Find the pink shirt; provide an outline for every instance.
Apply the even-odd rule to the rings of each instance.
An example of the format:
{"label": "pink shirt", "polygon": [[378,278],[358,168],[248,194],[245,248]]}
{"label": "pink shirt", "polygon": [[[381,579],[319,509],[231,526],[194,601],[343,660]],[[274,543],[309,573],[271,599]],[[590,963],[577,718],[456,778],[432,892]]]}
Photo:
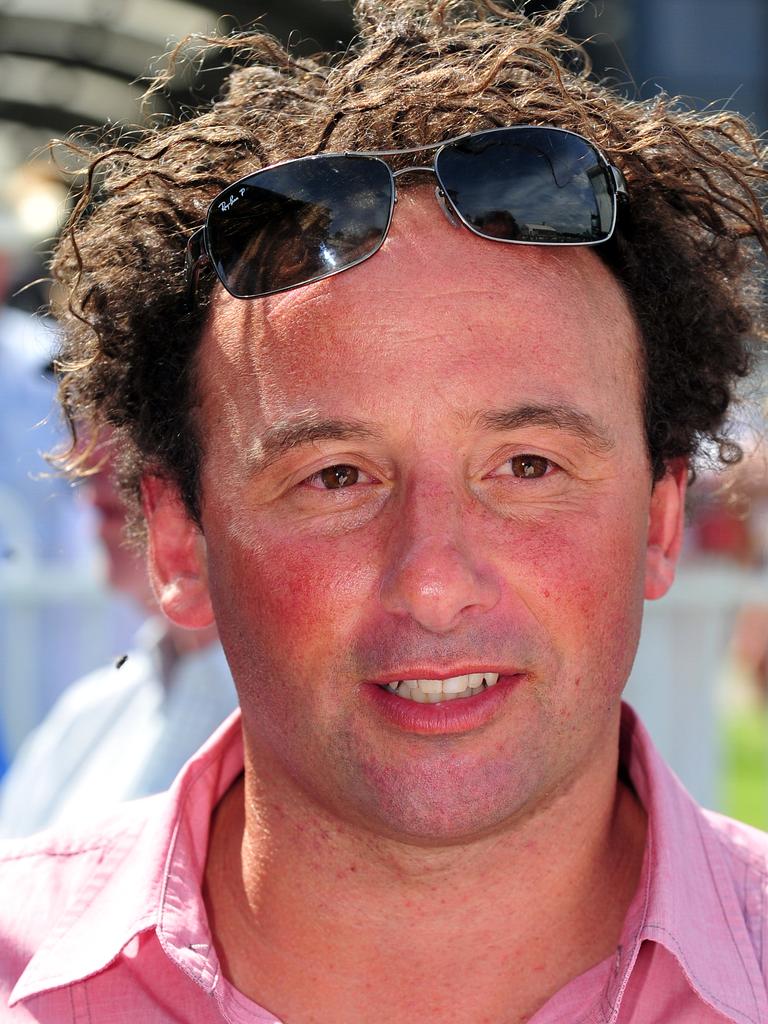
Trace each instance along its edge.
{"label": "pink shirt", "polygon": [[[239,719],[236,713],[185,767],[168,793],[122,806],[96,832],[58,831],[0,845],[0,1021],[52,1024],[218,1024],[281,1024],[273,1014],[242,996],[221,975],[200,892],[212,809],[244,766]],[[768,1020],[768,916],[766,912],[768,835],[699,808],[663,762],[631,709],[624,707],[621,762],[649,815],[649,834],[642,877],[615,955],[569,983],[536,1014],[530,1024],[723,1024],[765,1024]]]}

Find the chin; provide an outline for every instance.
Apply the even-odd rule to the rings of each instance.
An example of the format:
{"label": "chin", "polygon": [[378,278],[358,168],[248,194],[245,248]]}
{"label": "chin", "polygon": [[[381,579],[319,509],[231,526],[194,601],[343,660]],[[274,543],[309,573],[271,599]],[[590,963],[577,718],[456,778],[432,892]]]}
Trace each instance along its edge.
{"label": "chin", "polygon": [[532,779],[515,771],[511,765],[491,762],[480,768],[464,769],[455,763],[432,771],[412,773],[387,767],[366,774],[366,806],[359,809],[369,829],[377,822],[381,833],[396,841],[422,847],[466,844],[509,828],[511,822],[525,817],[535,798],[530,792]]}

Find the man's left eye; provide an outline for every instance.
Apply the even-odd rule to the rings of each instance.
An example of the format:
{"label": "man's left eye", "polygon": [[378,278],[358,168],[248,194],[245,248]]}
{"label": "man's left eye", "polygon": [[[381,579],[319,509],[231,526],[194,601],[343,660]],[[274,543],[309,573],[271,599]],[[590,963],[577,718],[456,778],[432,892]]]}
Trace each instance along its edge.
{"label": "man's left eye", "polygon": [[[532,454],[519,454],[507,460],[501,470],[502,475],[510,475],[522,479],[538,479],[546,476],[556,468],[555,464],[545,457]],[[508,469],[508,473],[503,472]]]}

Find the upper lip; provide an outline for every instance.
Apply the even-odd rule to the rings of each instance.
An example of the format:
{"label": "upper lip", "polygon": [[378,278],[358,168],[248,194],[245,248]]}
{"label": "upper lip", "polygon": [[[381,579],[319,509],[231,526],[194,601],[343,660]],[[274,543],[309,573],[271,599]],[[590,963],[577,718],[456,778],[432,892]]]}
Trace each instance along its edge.
{"label": "upper lip", "polygon": [[368,682],[378,685],[387,685],[397,681],[409,679],[446,679],[473,673],[495,672],[502,676],[519,674],[521,669],[501,666],[490,663],[465,663],[457,666],[447,666],[424,665],[412,666],[384,674],[368,680]]}

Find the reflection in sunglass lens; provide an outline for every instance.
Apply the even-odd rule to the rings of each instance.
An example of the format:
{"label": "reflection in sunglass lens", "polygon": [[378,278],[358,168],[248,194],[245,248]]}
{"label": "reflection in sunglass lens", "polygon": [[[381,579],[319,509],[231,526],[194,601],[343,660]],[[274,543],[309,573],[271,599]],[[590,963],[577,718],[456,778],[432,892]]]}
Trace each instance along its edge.
{"label": "reflection in sunglass lens", "polygon": [[375,252],[386,234],[391,213],[393,189],[390,171],[381,160],[343,155],[299,159],[255,174],[224,191],[212,205],[207,225],[209,249],[220,277],[237,298],[263,295],[319,279],[350,266]]}
{"label": "reflection in sunglass lens", "polygon": [[595,150],[584,140],[568,133],[538,128],[514,128],[485,133],[446,145],[438,154],[436,168],[441,187],[463,222],[481,234],[500,240],[541,243],[580,244],[603,241],[611,234],[614,212],[612,182],[609,172],[601,162]]}

